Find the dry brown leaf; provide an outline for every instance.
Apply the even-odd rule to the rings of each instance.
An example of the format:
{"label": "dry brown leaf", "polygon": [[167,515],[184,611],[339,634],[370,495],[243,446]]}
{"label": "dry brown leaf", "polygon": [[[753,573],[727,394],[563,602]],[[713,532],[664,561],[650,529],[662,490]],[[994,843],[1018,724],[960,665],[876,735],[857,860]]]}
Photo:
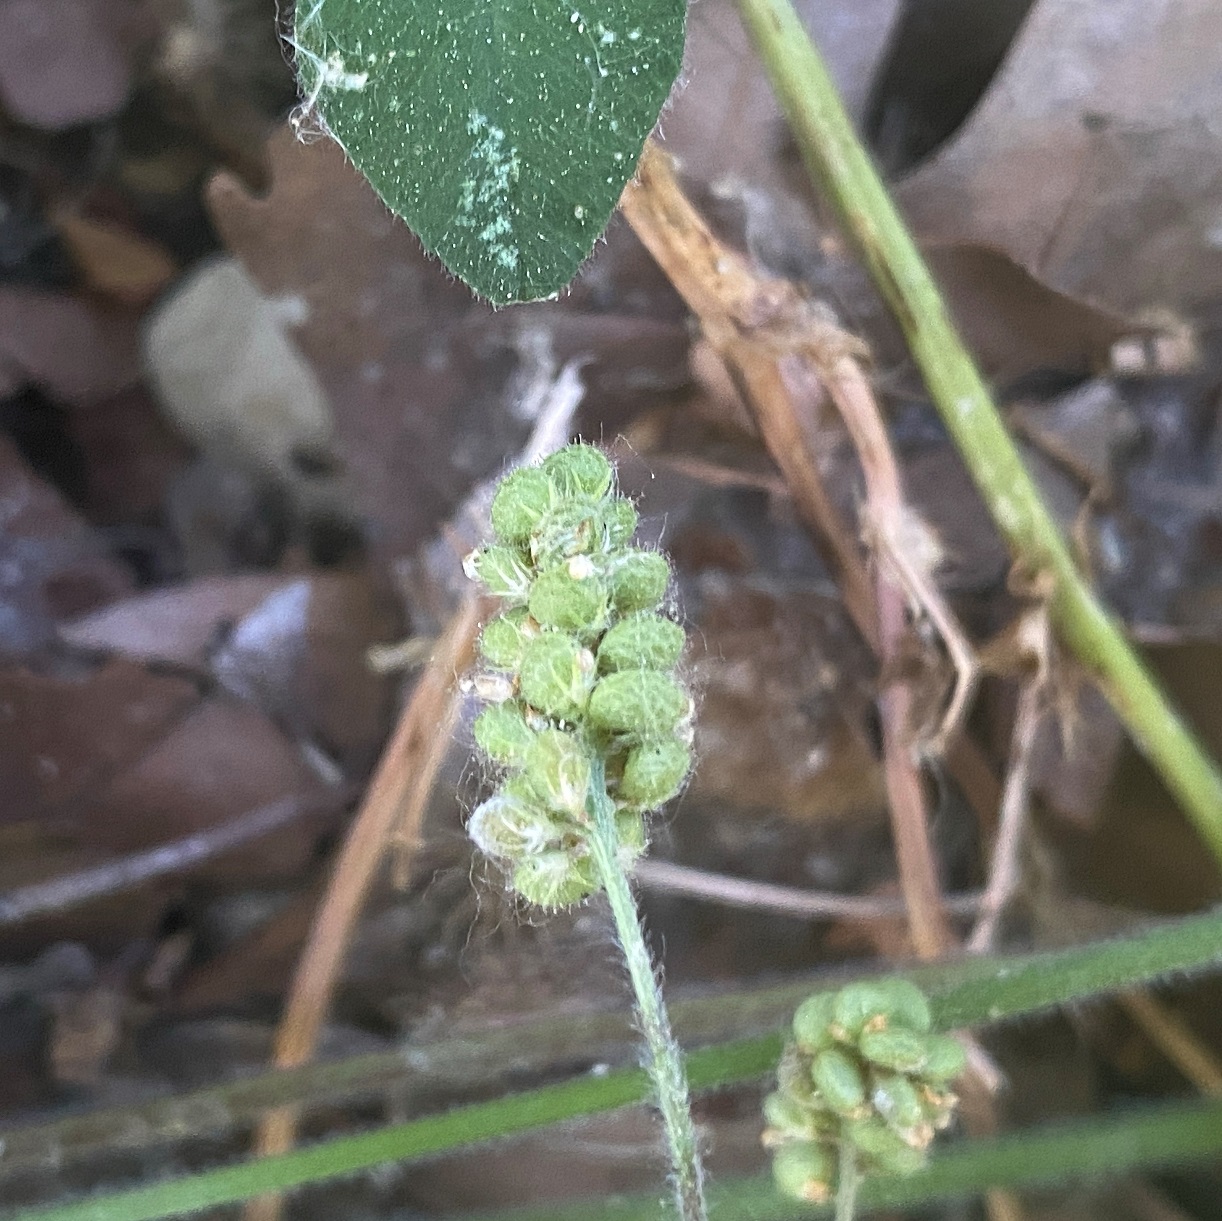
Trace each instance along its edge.
{"label": "dry brown leaf", "polygon": [[[77,835],[82,843],[114,853],[133,851],[221,823],[243,812],[291,795],[317,796],[324,788],[307,767],[297,747],[258,710],[242,702],[219,696],[200,701],[189,713],[160,736],[156,744],[111,781],[90,794],[88,804],[79,808]],[[298,822],[204,864],[195,876],[226,882],[294,878],[314,854],[313,838]]]}
{"label": "dry brown leaf", "polygon": [[55,622],[87,611],[130,592],[131,576],[108,555],[101,539],[48,484],[37,477],[8,439],[0,436],[0,554],[4,575],[0,588],[0,656],[18,656],[35,651],[50,640]]}
{"label": "dry brown leaf", "polygon": [[0,0],[0,98],[7,112],[19,121],[39,128],[60,129],[106,118],[121,109],[131,86],[132,28],[139,5],[129,0]]}
{"label": "dry brown leaf", "polygon": [[1222,8],[1213,0],[1040,0],[1028,17],[997,77],[957,137],[899,184],[898,198],[921,240],[996,246],[1054,289],[1126,315],[1152,306],[1191,307],[1215,297],[1222,277],[1222,147]]}
{"label": "dry brown leaf", "polygon": [[0,712],[5,748],[0,754],[0,789],[5,795],[0,818],[7,823],[65,814],[77,802],[96,795],[111,778],[144,755],[199,698],[194,685],[179,678],[155,675],[129,662],[115,661],[93,672],[74,676],[39,675],[18,667],[0,670]]}
{"label": "dry brown leaf", "polygon": [[208,202],[223,240],[261,289],[293,325],[293,337],[318,374],[334,412],[337,444],[356,488],[357,503],[378,553],[397,559],[431,536],[480,478],[490,476],[524,440],[531,422],[514,416],[524,379],[542,359],[557,367],[572,358],[583,359],[582,380],[599,394],[589,413],[604,411],[613,429],[627,406],[651,405],[686,378],[687,333],[676,300],[623,225],[614,226],[571,294],[559,303],[537,303],[494,314],[425,254],[405,226],[391,216],[333,141],[300,143],[286,126],[268,142],[273,181],[267,197],[255,199],[228,175],[218,175],[209,186]]}
{"label": "dry brown leaf", "polygon": [[231,629],[286,583],[286,578],[278,574],[254,573],[215,577],[202,577],[182,585],[164,587],[117,601],[96,612],[60,626],[59,637],[68,643],[87,650],[120,655],[130,660],[205,669],[223,631]]}
{"label": "dry brown leaf", "polygon": [[44,389],[53,400],[83,406],[107,398],[133,385],[139,376],[136,336],[138,315],[130,309],[103,306],[72,295],[10,286],[0,286],[0,381],[32,384]]}
{"label": "dry brown leaf", "polygon": [[[746,34],[734,0],[704,0],[690,8],[683,88],[677,91],[662,118],[661,131],[667,151],[678,159],[684,171],[710,183],[729,178],[770,190],[779,178],[778,152],[784,137],[784,125],[771,88]],[[823,3],[818,0],[800,0],[796,7],[826,59],[851,115],[860,115],[866,104],[872,78],[901,5],[899,0],[855,0],[851,3]]]}
{"label": "dry brown leaf", "polygon": [[85,470],[85,485],[81,493],[83,510],[93,521],[105,524],[157,521],[174,480],[191,456],[187,444],[171,430],[144,385],[134,385],[116,395],[65,415],[65,426],[82,454]]}

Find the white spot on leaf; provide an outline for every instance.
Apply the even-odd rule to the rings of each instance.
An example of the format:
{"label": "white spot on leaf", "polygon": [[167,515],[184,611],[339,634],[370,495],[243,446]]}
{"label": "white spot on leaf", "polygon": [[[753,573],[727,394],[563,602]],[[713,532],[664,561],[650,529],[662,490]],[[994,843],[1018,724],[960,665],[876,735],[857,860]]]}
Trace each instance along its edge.
{"label": "white spot on leaf", "polygon": [[486,246],[494,261],[506,271],[516,271],[520,257],[509,212],[509,195],[520,174],[520,161],[516,147],[506,148],[505,132],[480,112],[473,109],[468,116],[467,133],[476,138],[471,151],[472,173],[462,181],[457,223],[466,228],[474,228],[480,219],[492,213],[492,218],[478,231],[478,238]]}

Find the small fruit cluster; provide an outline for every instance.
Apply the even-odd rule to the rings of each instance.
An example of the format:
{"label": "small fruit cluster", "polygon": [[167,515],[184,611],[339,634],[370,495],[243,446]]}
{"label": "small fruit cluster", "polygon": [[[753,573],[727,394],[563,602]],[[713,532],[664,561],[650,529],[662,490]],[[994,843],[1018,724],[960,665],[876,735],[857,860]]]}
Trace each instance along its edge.
{"label": "small fruit cluster", "polygon": [[588,798],[593,766],[599,763],[615,806],[622,856],[630,862],[647,846],[644,816],[677,793],[690,769],[691,699],[674,673],[685,643],[684,630],[661,612],[670,584],[670,566],[660,553],[631,545],[638,518],[632,502],[615,491],[613,468],[598,449],[579,443],[555,452],[539,465],[515,469],[500,482],[490,509],[495,541],[466,558],[466,573],[502,600],[503,610],[484,627],[479,646],[485,668],[474,687],[489,703],[473,725],[476,744],[505,773],[496,793],[472,813],[467,828],[477,847],[504,866],[515,890],[527,901],[548,908],[564,907],[586,898],[598,885],[589,848]]}
{"label": "small fruit cluster", "polygon": [[823,1203],[833,1195],[841,1151],[848,1146],[861,1173],[909,1174],[923,1167],[935,1132],[949,1125],[957,1100],[947,1085],[965,1069],[965,1053],[955,1038],[931,1032],[931,1012],[925,996],[907,979],[859,983],[808,998],[797,1010],[793,1022],[793,1040],[785,1049],[778,1070],[778,1089],[766,1098],[764,1144],[773,1150],[773,1170],[778,1189],[791,1198]]}

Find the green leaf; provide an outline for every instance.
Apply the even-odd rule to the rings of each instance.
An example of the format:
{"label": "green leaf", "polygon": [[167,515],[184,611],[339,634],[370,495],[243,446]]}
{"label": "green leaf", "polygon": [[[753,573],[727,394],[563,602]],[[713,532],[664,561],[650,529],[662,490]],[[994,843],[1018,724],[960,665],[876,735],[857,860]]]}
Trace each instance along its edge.
{"label": "green leaf", "polygon": [[603,231],[681,67],[687,0],[301,0],[294,40],[302,86],[334,135],[392,210],[401,215],[448,268],[495,304],[552,296],[571,280]]}

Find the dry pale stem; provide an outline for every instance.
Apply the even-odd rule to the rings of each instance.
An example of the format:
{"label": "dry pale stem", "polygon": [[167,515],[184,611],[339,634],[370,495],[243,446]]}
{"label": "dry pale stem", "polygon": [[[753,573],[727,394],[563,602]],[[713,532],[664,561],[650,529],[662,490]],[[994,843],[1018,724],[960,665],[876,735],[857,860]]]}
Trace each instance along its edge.
{"label": "dry pale stem", "polygon": [[1214,1053],[1177,1014],[1147,991],[1135,990],[1121,994],[1118,1000],[1130,1017],[1193,1085],[1202,1094],[1213,1097],[1222,1097],[1222,1065]]}
{"label": "dry pale stem", "polygon": [[[805,361],[844,416],[857,445],[867,480],[872,521],[898,540],[905,510],[898,471],[868,379],[861,367],[862,345],[815,311],[791,283],[764,275],[717,240],[681,191],[667,156],[652,142],[646,145],[636,180],[627,187],[620,205],[634,230],[701,322],[705,335],[729,367],[806,522],[822,542],[842,589],[850,615],[887,670],[909,628],[906,593],[914,597],[939,629],[959,673],[959,686],[951,705],[952,716],[959,717],[971,693],[976,664],[931,579],[908,580],[906,591],[892,576],[904,569],[893,562],[873,581],[853,535],[840,518],[825,491],[802,413],[784,369],[797,358]],[[924,957],[937,957],[955,944],[940,897],[928,831],[925,795],[912,735],[913,692],[907,684],[892,681],[881,694],[886,776],[902,884],[915,949]],[[998,789],[992,774],[968,739],[954,736],[947,762],[979,811],[992,813]],[[994,1221],[1022,1215],[1010,1193],[993,1192],[987,1201]],[[988,1089],[981,1085],[976,1113],[982,1126],[994,1123]]]}
{"label": "dry pale stem", "polygon": [[[366,797],[351,826],[298,966],[275,1040],[274,1064],[281,1068],[299,1065],[312,1058],[327,1013],[342,960],[393,831],[404,832],[404,812],[423,812],[437,768],[436,754],[445,750],[449,740],[437,728],[449,721],[455,680],[471,663],[483,608],[479,599],[471,598],[464,602],[439,641],[430,663],[421,676],[373,778]],[[297,1112],[291,1107],[268,1112],[255,1134],[254,1155],[269,1156],[289,1150],[295,1140]],[[249,1202],[244,1213],[248,1221],[272,1221],[280,1215],[280,1196],[262,1196]]]}
{"label": "dry pale stem", "polygon": [[989,877],[982,900],[980,918],[968,941],[968,949],[976,954],[993,950],[1002,915],[1021,884],[1021,851],[1029,804],[1031,775],[1034,747],[1042,716],[1046,688],[1043,676],[1037,672],[1021,685],[1012,736],[1009,765],[1004,787],[997,833],[992,852]]}
{"label": "dry pale stem", "polygon": [[876,629],[871,582],[856,539],[834,507],[813,464],[808,460],[809,444],[780,367],[779,356],[784,350],[771,335],[808,311],[793,286],[784,280],[761,278],[744,259],[720,243],[682,193],[666,155],[651,142],[646,145],[636,176],[621,198],[621,208],[634,230],[700,321],[707,338],[722,357],[737,382],[769,450],[785,478],[800,514],[812,531],[843,590],[848,611],[865,639],[874,645]]}
{"label": "dry pale stem", "polygon": [[[819,346],[811,346],[808,355],[846,423],[861,462],[866,488],[866,514],[876,541],[887,540],[886,554],[876,566],[876,599],[879,627],[879,645],[885,684],[880,695],[884,766],[901,882],[909,907],[914,946],[921,957],[937,957],[955,944],[938,893],[936,863],[929,837],[925,790],[917,757],[913,687],[886,672],[898,666],[909,630],[905,591],[894,575],[901,570],[925,572],[927,593],[941,608],[942,601],[923,563],[911,562],[902,545],[906,510],[899,470],[875,396],[857,360],[844,354],[822,362]],[[941,617],[950,621],[949,611],[941,610]]]}
{"label": "dry pale stem", "polygon": [[[642,859],[633,866],[634,878],[643,890],[679,895],[723,906],[780,913],[800,919],[845,919],[862,921],[891,920],[906,915],[907,905],[902,896],[856,896],[810,890],[734,877],[662,861]],[[942,896],[946,909],[957,914],[976,914],[982,899],[976,893]]]}
{"label": "dry pale stem", "polygon": [[[844,524],[827,495],[812,452],[811,431],[786,375],[786,365],[803,359],[844,415],[862,458],[874,520],[896,522],[904,512],[897,469],[869,385],[858,361],[865,351],[860,342],[821,316],[790,282],[761,274],[748,261],[719,242],[681,191],[666,154],[651,142],[646,146],[635,182],[626,189],[620,206],[636,232],[700,320],[706,336],[736,377],[768,448],[780,468],[807,523],[824,542],[856,625],[884,662],[895,661],[908,630],[905,598],[886,570],[880,569],[876,587],[853,534]],[[912,690],[906,683],[890,682],[881,695],[886,779],[896,840],[898,862],[915,947],[922,957],[935,957],[953,943],[938,892],[935,864],[928,836],[924,788],[911,738]]]}
{"label": "dry pale stem", "polygon": [[290,796],[255,808],[221,824],[100,865],[0,893],[0,928],[69,909],[102,897],[122,893],[160,877],[197,868],[200,864],[277,831],[310,814],[334,811],[356,794],[339,790],[308,799]]}

